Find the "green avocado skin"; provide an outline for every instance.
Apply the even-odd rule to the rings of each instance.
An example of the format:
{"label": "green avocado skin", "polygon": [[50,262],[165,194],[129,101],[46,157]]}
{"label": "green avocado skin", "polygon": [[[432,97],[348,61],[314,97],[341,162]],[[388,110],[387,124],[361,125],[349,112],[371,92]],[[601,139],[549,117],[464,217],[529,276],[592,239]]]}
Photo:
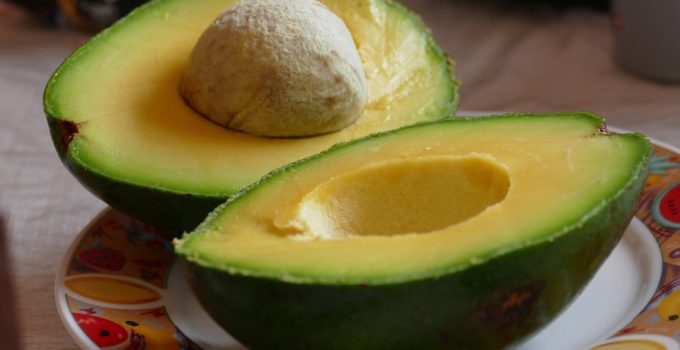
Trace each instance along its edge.
{"label": "green avocado skin", "polygon": [[172,236],[179,236],[184,232],[192,229],[205,218],[206,214],[225,201],[226,197],[210,197],[176,193],[127,183],[107,177],[89,169],[86,165],[76,161],[69,152],[68,146],[72,135],[67,129],[76,128],[72,124],[48,116],[47,120],[54,145],[64,165],[75,177],[80,183],[92,193],[117,210],[149,224],[165,230]]}
{"label": "green avocado skin", "polygon": [[500,349],[519,342],[548,323],[572,301],[589,281],[620,239],[632,216],[646,178],[647,164],[643,164],[631,178],[627,186],[610,199],[609,205],[601,206],[581,225],[553,239],[535,243],[448,275],[395,284],[369,285],[329,285],[289,283],[267,278],[243,276],[188,263],[188,278],[198,298],[217,323],[250,349]]}

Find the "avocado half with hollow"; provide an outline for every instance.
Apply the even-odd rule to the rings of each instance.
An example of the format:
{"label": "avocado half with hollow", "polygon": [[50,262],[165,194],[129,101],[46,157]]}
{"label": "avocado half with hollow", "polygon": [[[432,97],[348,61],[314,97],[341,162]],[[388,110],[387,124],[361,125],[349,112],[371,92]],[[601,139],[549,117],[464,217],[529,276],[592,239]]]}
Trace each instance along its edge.
{"label": "avocado half with hollow", "polygon": [[614,247],[631,218],[646,177],[651,147],[648,139],[638,134],[615,134],[607,132],[602,119],[589,113],[514,115],[423,123],[339,145],[318,155],[278,169],[223,203],[193,232],[175,241],[176,252],[188,261],[190,282],[202,303],[214,319],[248,348],[264,349],[499,349],[517,341],[553,319],[582,289]]}
{"label": "avocado half with hollow", "polygon": [[48,83],[44,97],[44,105],[55,145],[65,165],[85,186],[113,207],[146,222],[178,232],[192,228],[229,195],[258,179],[272,169],[316,153],[340,142],[422,121],[442,119],[453,114],[457,99],[456,83],[448,57],[436,46],[428,30],[418,17],[400,4],[387,0],[327,0],[321,2],[342,19],[350,31],[363,65],[368,89],[367,103],[363,113],[352,125],[340,131],[320,136],[297,139],[281,139],[258,137],[228,130],[207,120],[192,110],[180,96],[179,85],[194,46],[204,30],[222,12],[237,2],[232,0],[155,0],[140,8],[91,40],[66,59]]}

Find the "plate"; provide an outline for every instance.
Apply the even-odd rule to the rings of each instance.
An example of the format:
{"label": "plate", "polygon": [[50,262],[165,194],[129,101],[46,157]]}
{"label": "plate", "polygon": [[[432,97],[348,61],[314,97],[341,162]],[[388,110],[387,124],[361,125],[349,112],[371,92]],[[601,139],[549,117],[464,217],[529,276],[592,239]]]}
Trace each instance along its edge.
{"label": "plate", "polygon": [[[182,276],[183,265],[175,260],[167,233],[131,218],[112,209],[107,209],[98,216],[76,237],[66,254],[55,280],[55,299],[60,317],[76,343],[83,349],[245,349],[214,323],[197,302]],[[651,173],[644,188],[635,217],[612,253],[578,298],[555,320],[532,338],[517,346],[513,350],[576,349],[609,350],[680,350],[680,151],[660,142],[655,142]]]}

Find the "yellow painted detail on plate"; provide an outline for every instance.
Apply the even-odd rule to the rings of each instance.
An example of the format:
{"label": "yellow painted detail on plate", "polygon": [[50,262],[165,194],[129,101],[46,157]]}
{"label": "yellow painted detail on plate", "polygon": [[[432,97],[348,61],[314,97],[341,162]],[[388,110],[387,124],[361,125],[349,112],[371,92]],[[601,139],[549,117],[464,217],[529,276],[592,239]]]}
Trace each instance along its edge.
{"label": "yellow painted detail on plate", "polygon": [[88,276],[86,277],[79,277],[70,279],[64,282],[65,286],[70,290],[84,297],[103,302],[117,304],[138,304],[151,302],[161,299],[159,293],[145,286],[131,282],[108,278],[106,277]]}
{"label": "yellow painted detail on plate", "polygon": [[659,315],[663,320],[674,321],[680,319],[680,290],[676,290],[661,301],[658,306],[657,311]]}
{"label": "yellow painted detail on plate", "polygon": [[610,343],[605,344],[594,347],[592,350],[667,350],[666,346],[663,345],[655,341],[649,340],[637,340],[631,340],[617,341]]}

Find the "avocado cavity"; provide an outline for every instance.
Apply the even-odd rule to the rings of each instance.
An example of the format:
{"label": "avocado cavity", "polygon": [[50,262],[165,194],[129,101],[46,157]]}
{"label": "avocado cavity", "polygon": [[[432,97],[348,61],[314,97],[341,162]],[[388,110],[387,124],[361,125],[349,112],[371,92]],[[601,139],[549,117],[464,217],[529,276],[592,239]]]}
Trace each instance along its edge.
{"label": "avocado cavity", "polygon": [[202,35],[193,50],[188,67],[180,85],[180,92],[194,110],[222,126],[250,134],[268,137],[302,137],[338,131],[353,123],[363,112],[367,97],[367,85],[361,60],[351,34],[344,22],[324,5],[314,0],[243,0],[218,16]]}
{"label": "avocado cavity", "polygon": [[504,199],[510,186],[507,170],[490,156],[479,154],[472,154],[464,157],[454,156],[439,156],[387,161],[367,166],[332,178],[318,186],[303,198],[300,207],[297,226],[304,230],[292,239],[337,239],[355,236],[392,236],[433,232],[457,224],[475,216]]}

